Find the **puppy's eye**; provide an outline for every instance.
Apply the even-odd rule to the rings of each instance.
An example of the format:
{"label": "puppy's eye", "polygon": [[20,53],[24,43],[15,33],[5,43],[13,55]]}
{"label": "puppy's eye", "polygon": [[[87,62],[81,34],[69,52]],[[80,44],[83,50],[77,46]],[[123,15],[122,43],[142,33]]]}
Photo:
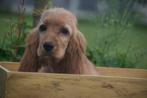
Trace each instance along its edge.
{"label": "puppy's eye", "polygon": [[41,32],[43,32],[47,30],[47,26],[45,24],[41,24],[43,25],[40,25],[39,30]]}
{"label": "puppy's eye", "polygon": [[68,29],[63,27],[62,29],[61,27],[59,32],[65,35],[68,35],[69,33]]}

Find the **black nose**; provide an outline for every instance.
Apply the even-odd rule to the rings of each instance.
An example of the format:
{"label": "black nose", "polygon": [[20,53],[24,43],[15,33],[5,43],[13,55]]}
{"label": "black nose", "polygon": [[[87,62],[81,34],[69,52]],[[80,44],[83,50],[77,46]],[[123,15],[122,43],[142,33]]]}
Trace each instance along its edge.
{"label": "black nose", "polygon": [[43,46],[46,51],[49,52],[52,50],[53,50],[54,46],[52,43],[48,42],[47,44],[46,42]]}

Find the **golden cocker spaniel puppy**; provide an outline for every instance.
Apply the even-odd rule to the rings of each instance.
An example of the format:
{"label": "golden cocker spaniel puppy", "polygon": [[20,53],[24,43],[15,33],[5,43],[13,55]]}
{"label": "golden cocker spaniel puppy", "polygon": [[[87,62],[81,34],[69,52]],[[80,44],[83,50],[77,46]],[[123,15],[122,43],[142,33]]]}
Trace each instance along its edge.
{"label": "golden cocker spaniel puppy", "polygon": [[23,57],[21,61],[21,65],[19,69],[19,71],[30,72],[41,72],[58,73],[79,74],[95,75],[98,73],[97,72],[94,66],[88,59],[85,54],[86,46],[86,42],[85,38],[82,33],[78,30],[77,26],[77,20],[75,16],[70,12],[62,8],[54,8],[44,12],[41,17],[39,24],[30,32],[27,38],[27,42],[25,52]]}

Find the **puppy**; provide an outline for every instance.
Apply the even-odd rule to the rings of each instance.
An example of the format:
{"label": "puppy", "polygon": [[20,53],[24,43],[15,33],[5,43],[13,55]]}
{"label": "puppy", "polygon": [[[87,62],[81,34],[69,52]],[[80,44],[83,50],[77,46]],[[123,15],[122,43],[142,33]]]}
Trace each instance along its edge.
{"label": "puppy", "polygon": [[21,67],[20,65],[19,71],[30,72],[40,72],[59,73],[78,74],[97,75],[97,73],[96,69],[93,64],[89,61],[85,54],[86,46],[86,42],[85,38],[82,33],[78,30],[77,26],[77,20],[75,16],[70,12],[62,8],[55,8],[45,11],[42,15],[39,23],[28,35],[27,40],[27,44],[25,50],[24,55],[21,61]]}

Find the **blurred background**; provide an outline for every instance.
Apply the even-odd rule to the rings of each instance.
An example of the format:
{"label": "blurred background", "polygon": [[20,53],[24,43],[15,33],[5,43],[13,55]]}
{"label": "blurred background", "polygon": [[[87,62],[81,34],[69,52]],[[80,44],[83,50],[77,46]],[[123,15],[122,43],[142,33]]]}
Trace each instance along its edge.
{"label": "blurred background", "polygon": [[46,9],[56,7],[62,7],[71,11],[76,15],[78,19],[78,23],[77,25],[80,30],[85,36],[87,40],[88,45],[86,54],[91,61],[97,66],[113,67],[130,68],[140,68],[147,69],[147,10],[147,0],[0,0],[0,61],[20,61],[24,51],[25,46],[25,42],[26,36],[31,29],[36,25],[40,17],[40,14]]}

